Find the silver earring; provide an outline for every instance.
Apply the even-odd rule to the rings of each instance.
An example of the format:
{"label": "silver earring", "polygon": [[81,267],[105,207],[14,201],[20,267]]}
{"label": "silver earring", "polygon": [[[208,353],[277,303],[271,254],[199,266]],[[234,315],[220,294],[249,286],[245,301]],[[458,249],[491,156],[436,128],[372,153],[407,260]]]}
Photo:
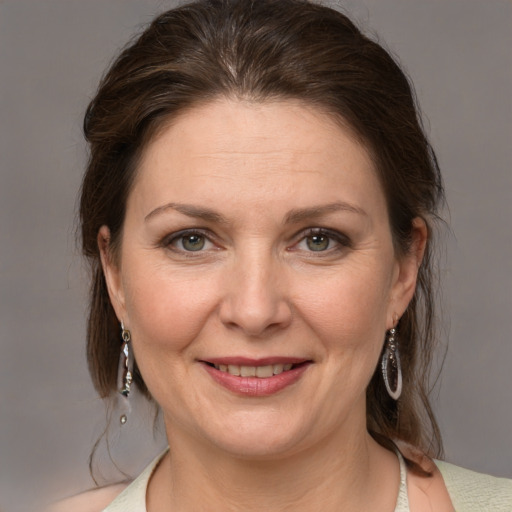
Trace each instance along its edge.
{"label": "silver earring", "polygon": [[120,398],[122,413],[120,417],[121,424],[126,424],[131,407],[128,399],[131,391],[131,387],[133,380],[133,363],[134,365],[133,351],[131,345],[131,334],[129,330],[125,328],[123,322],[121,322],[121,335],[123,342],[121,347],[121,351],[118,369],[118,378],[117,387]]}
{"label": "silver earring", "polygon": [[381,369],[386,389],[391,398],[398,401],[402,391],[402,375],[398,344],[395,338],[396,332],[396,328],[391,328],[386,335],[385,347],[381,362]]}

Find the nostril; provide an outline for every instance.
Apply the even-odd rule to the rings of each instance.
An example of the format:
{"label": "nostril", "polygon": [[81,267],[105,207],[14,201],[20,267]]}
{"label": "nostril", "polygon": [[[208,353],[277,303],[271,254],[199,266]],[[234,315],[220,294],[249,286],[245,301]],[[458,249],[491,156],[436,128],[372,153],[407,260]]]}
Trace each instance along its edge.
{"label": "nostril", "polygon": [[293,316],[290,305],[284,300],[278,297],[262,297],[255,294],[251,296],[247,293],[245,297],[237,297],[233,296],[224,301],[219,310],[222,323],[229,329],[240,329],[247,335],[254,337],[267,336],[274,332],[287,327],[290,323]]}

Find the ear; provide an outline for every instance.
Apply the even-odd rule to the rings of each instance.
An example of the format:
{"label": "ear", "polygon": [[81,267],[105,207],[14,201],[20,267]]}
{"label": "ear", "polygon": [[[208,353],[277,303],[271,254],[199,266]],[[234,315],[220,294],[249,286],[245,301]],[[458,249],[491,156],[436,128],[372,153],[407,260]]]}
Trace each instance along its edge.
{"label": "ear", "polygon": [[394,327],[399,319],[404,313],[413,297],[416,287],[418,272],[422,262],[428,238],[428,229],[424,220],[416,216],[412,222],[412,241],[408,252],[397,260],[395,270],[390,298],[390,307],[388,311],[388,329]]}
{"label": "ear", "polygon": [[126,321],[126,314],[124,293],[122,283],[120,265],[114,259],[112,252],[110,229],[104,224],[98,231],[97,239],[103,272],[104,274],[111,303],[116,313],[117,319]]}

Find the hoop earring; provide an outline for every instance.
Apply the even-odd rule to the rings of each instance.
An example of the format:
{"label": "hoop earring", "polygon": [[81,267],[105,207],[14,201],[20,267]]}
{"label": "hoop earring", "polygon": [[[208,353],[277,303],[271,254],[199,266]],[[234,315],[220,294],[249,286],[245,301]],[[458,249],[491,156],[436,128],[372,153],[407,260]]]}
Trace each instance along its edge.
{"label": "hoop earring", "polygon": [[402,392],[402,376],[400,359],[398,345],[395,338],[396,332],[396,328],[392,328],[387,332],[386,337],[385,348],[382,356],[381,365],[381,369],[386,389],[390,397],[395,400],[398,400]]}
{"label": "hoop earring", "polygon": [[121,322],[121,337],[123,341],[121,348],[121,351],[118,368],[117,387],[121,402],[121,411],[120,422],[123,426],[127,422],[129,412],[132,410],[128,399],[131,391],[131,387],[133,380],[133,367],[134,361],[132,349],[130,345],[131,339],[131,334],[129,330],[125,328],[123,322]]}

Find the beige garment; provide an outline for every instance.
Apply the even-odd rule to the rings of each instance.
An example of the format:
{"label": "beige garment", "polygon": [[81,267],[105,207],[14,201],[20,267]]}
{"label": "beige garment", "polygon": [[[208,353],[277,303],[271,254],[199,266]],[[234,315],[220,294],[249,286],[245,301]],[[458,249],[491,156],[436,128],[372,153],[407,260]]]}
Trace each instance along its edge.
{"label": "beige garment", "polygon": [[435,461],[442,475],[449,493],[456,512],[512,512],[512,480],[504,478],[499,478],[484,474],[474,472],[448,463],[443,461]]}
{"label": "beige garment", "polygon": [[[449,493],[456,512],[512,512],[512,480],[476,473],[442,461],[435,461],[442,475]],[[105,508],[103,512],[146,512],[146,490],[151,476],[159,462],[167,452],[166,451],[154,460],[110,505]],[[402,456],[398,454],[400,465],[400,484],[396,507],[394,512],[410,512],[407,490],[406,477],[406,467]]]}

